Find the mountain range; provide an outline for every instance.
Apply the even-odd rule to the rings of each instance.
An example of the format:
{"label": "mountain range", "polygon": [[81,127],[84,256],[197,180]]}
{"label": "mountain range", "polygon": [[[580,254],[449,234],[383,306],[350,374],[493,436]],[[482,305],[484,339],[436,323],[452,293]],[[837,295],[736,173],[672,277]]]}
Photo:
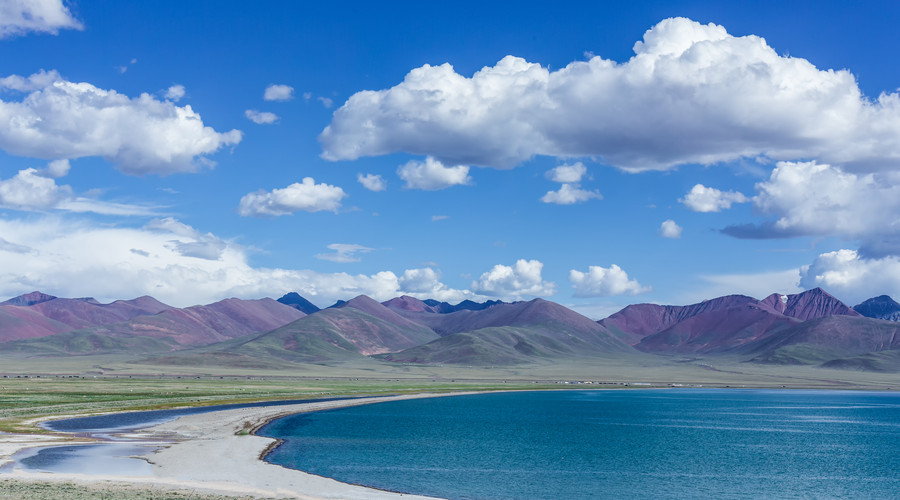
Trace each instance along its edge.
{"label": "mountain range", "polygon": [[72,356],[92,354],[125,354],[161,365],[285,366],[360,361],[429,365],[496,366],[560,363],[575,360],[598,362],[612,358],[631,360],[647,365],[662,356],[672,360],[722,357],[740,362],[895,372],[900,370],[900,304],[885,296],[872,298],[852,308],[819,288],[792,295],[773,294],[761,300],[742,295],[730,295],[684,306],[633,304],[598,322],[556,303],[541,299],[509,303],[498,301],[449,303],[403,296],[382,303],[363,295],[322,310],[293,291],[278,299],[245,300],[233,298],[206,305],[175,309],[148,296],[102,304],[91,298],[60,298],[35,291],[0,303],[0,356]]}

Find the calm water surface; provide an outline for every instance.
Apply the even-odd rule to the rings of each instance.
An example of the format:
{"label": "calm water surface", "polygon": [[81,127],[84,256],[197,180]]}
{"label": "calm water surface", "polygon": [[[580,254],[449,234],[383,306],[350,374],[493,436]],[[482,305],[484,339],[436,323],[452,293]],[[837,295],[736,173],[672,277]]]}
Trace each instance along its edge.
{"label": "calm water surface", "polygon": [[900,498],[900,394],[864,392],[729,390],[642,390],[634,391],[557,391],[490,394],[392,402],[291,416],[269,423],[259,434],[287,440],[266,458],[271,462],[352,483],[405,492],[453,498],[496,499],[623,498]]}

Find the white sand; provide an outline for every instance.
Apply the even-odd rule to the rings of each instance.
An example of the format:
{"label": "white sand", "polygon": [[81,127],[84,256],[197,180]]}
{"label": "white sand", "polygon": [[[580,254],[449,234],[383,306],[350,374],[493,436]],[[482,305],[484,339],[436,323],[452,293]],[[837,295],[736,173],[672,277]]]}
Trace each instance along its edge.
{"label": "white sand", "polygon": [[[126,436],[145,442],[168,442],[166,447],[142,457],[154,465],[151,476],[94,475],[30,472],[18,468],[0,477],[12,479],[67,481],[82,483],[108,482],[152,485],[167,488],[225,495],[288,498],[343,499],[426,498],[361,487],[267,463],[261,460],[261,456],[276,440],[245,433],[275,418],[291,414],[382,402],[450,395],[446,394],[418,394],[386,397],[307,403],[285,406],[245,408],[185,416]],[[0,465],[9,461],[9,456],[22,449],[47,445],[61,438],[0,433]]]}

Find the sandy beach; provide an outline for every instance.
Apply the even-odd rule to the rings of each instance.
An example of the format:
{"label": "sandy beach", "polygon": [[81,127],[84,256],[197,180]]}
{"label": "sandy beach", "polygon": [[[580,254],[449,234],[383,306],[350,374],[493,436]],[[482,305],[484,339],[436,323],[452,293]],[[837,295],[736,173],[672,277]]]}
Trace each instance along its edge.
{"label": "sandy beach", "polygon": [[[151,488],[230,496],[274,498],[339,499],[426,498],[361,487],[267,463],[260,459],[275,440],[254,435],[252,431],[273,419],[290,414],[401,400],[465,394],[421,394],[308,403],[285,406],[246,408],[191,415],[122,436],[140,442],[161,444],[162,448],[139,457],[152,464],[152,474],[130,476],[109,474],[95,475],[27,471],[19,467],[0,475],[0,479],[11,479],[23,481],[55,481],[79,484],[144,485]],[[10,457],[20,450],[56,444],[70,444],[63,437],[14,434],[0,434],[0,465],[11,462]]]}

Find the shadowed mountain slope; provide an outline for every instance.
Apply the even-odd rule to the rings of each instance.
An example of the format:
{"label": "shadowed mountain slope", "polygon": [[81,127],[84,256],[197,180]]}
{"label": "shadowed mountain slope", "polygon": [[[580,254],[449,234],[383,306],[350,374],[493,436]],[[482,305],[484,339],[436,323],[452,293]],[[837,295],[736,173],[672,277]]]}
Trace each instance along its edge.
{"label": "shadowed mountain slope", "polygon": [[866,317],[891,321],[900,321],[900,305],[890,297],[886,295],[871,298],[853,307],[854,310]]}
{"label": "shadowed mountain slope", "polygon": [[276,300],[281,303],[292,307],[308,315],[320,310],[320,308],[316,306],[295,292],[290,292]]}
{"label": "shadowed mountain slope", "polygon": [[456,305],[452,305],[446,302],[441,302],[431,299],[421,300],[405,295],[381,303],[391,309],[396,311],[425,312],[440,314],[446,314],[461,311],[480,311],[494,306],[500,304],[506,304],[498,300],[491,300],[481,303],[476,302],[469,300],[465,300]]}
{"label": "shadowed mountain slope", "polygon": [[58,298],[38,291],[34,291],[29,293],[14,297],[3,302],[0,302],[0,306],[8,305],[17,306],[30,306]]}
{"label": "shadowed mountain slope", "polygon": [[838,315],[798,323],[757,342],[746,345],[744,350],[749,353],[756,353],[752,361],[788,364],[804,364],[826,362],[837,359],[877,352],[900,349],[900,324],[862,317],[853,317]]}

